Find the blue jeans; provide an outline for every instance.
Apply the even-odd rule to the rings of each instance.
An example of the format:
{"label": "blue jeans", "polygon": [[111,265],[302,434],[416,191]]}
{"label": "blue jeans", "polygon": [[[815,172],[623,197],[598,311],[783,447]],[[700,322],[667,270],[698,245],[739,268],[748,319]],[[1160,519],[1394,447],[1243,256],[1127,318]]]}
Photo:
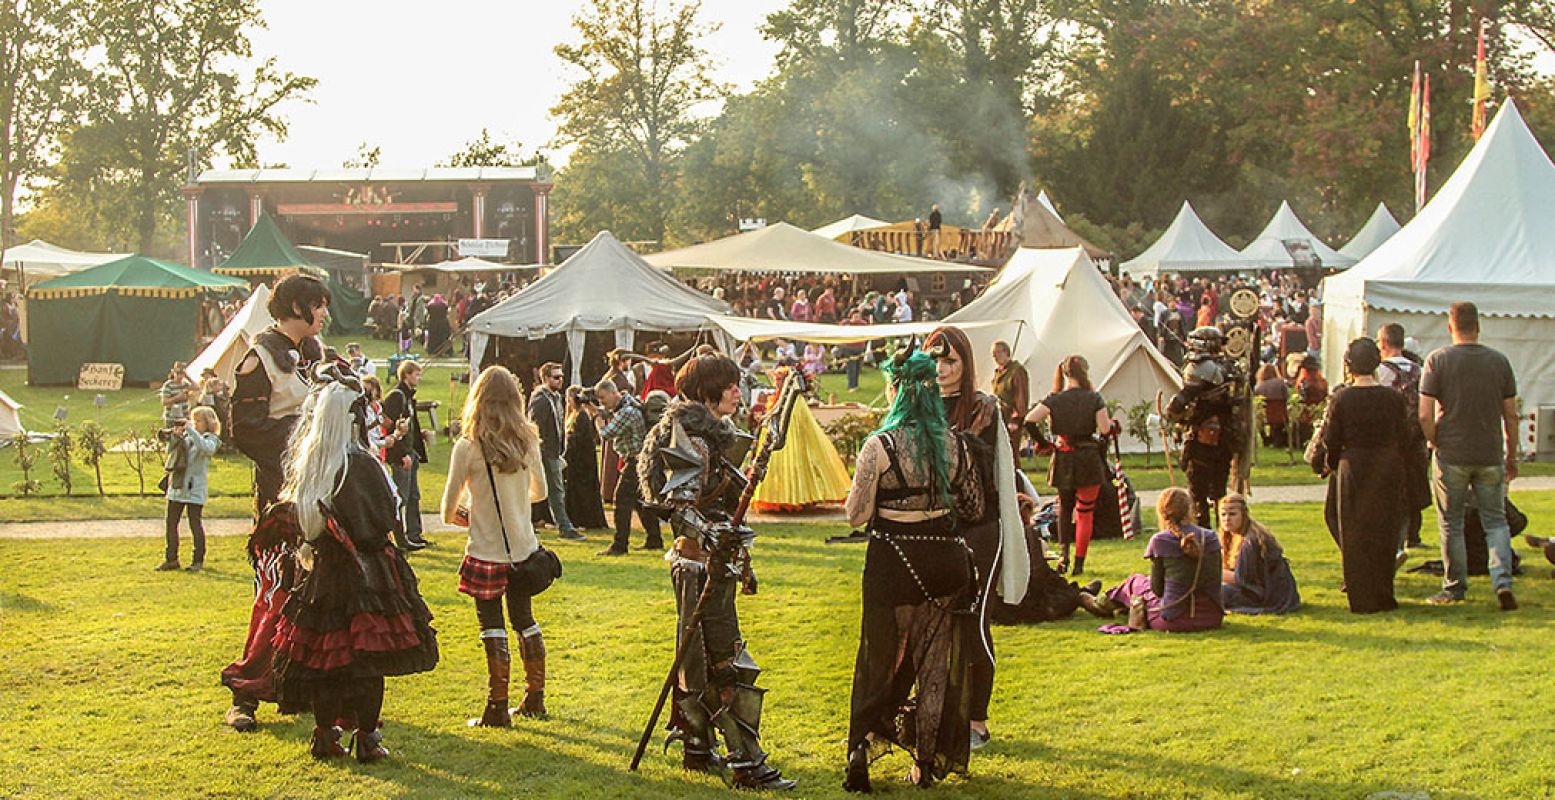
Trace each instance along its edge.
{"label": "blue jeans", "polygon": [[576,530],[566,513],[566,493],[564,477],[564,460],[560,457],[542,457],[547,487],[547,502],[552,518],[559,532],[566,533]]}
{"label": "blue jeans", "polygon": [[1446,464],[1438,457],[1433,459],[1432,487],[1441,535],[1442,556],[1445,566],[1443,590],[1459,598],[1465,596],[1467,581],[1467,559],[1464,541],[1464,521],[1471,492],[1486,535],[1490,577],[1495,590],[1510,589],[1512,584],[1512,553],[1509,527],[1505,516],[1506,476],[1504,465],[1462,466]]}
{"label": "blue jeans", "polygon": [[848,359],[845,366],[848,390],[857,390],[859,383],[862,351],[854,352],[850,350],[847,354]]}
{"label": "blue jeans", "polygon": [[396,463],[391,465],[391,472],[401,503],[400,509],[407,538],[414,540],[422,537],[422,521],[419,508],[420,500],[420,493],[418,477],[419,462],[412,454],[409,469],[405,468]]}

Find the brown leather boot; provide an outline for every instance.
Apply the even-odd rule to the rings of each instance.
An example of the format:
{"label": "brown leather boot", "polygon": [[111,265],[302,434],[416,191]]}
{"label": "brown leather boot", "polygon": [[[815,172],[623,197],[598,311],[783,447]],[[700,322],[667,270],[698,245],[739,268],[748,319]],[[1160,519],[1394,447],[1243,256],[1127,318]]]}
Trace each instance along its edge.
{"label": "brown leather boot", "polygon": [[1096,596],[1082,591],[1079,595],[1079,606],[1092,615],[1103,618],[1114,618],[1123,607],[1107,596]]}
{"label": "brown leather boot", "polygon": [[317,759],[326,759],[344,756],[349,752],[339,744],[343,730],[337,726],[330,726],[316,725],[311,742],[310,749],[312,756]]}
{"label": "brown leather boot", "polygon": [[540,631],[536,630],[531,634],[521,634],[519,644],[520,654],[524,669],[526,689],[519,713],[529,717],[545,717],[547,713],[544,702],[545,672],[545,663],[546,653],[543,638]]}
{"label": "brown leather boot", "polygon": [[481,717],[469,720],[467,725],[489,727],[511,727],[511,716],[509,706],[509,689],[511,665],[511,658],[505,631],[501,631],[501,637],[487,637],[483,631],[482,641],[485,649],[488,672],[488,700]]}

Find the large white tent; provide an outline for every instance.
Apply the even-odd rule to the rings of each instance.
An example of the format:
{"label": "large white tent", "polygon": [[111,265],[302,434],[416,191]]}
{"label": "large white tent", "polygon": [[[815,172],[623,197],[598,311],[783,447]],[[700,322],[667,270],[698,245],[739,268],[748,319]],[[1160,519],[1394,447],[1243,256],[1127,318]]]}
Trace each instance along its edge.
{"label": "large white tent", "polygon": [[105,253],[92,253],[70,250],[42,240],[34,240],[5,250],[3,256],[3,269],[24,277],[29,284],[38,281],[61,276],[124,258],[129,254]]}
{"label": "large white tent", "polygon": [[[537,339],[556,334],[565,334],[572,367],[573,382],[580,382],[586,331],[614,331],[616,347],[631,348],[636,331],[682,332],[714,329],[708,315],[729,313],[729,305],[687,287],[663,271],[654,268],[605,230],[554,270],[506,300],[474,317],[465,326],[471,333],[470,356],[472,367],[479,368],[491,335]],[[802,235],[826,242],[805,231]]]}
{"label": "large white tent", "polygon": [[1347,267],[1355,263],[1356,259],[1343,255],[1323,242],[1308,229],[1295,214],[1288,203],[1284,201],[1266,226],[1250,244],[1240,252],[1248,268],[1269,269],[1283,269],[1298,266],[1287,245],[1303,245],[1309,247],[1324,268]]}
{"label": "large white tent", "polygon": [[931,272],[960,273],[988,272],[989,268],[868,250],[843,244],[785,223],[780,222],[758,230],[734,235],[709,242],[647,256],[645,262],[662,269],[706,269],[735,271],[870,274],[897,274]]}
{"label": "large white tent", "polygon": [[1235,271],[1248,268],[1248,260],[1212,232],[1200,219],[1189,202],[1185,200],[1177,215],[1158,240],[1138,256],[1122,264],[1120,269],[1133,275],[1148,275]]}
{"label": "large white tent", "polygon": [[890,226],[892,223],[858,214],[854,214],[848,217],[818,228],[811,230],[811,233],[830,239],[837,240],[854,232],[859,231],[871,230]]}
{"label": "large white tent", "polygon": [[[1126,408],[1143,401],[1153,404],[1159,391],[1169,397],[1182,386],[1176,369],[1145,336],[1084,250],[1078,247],[1063,250],[1020,248],[1010,260],[994,285],[969,304],[946,319],[948,325],[990,320],[1026,320],[1031,329],[1012,342],[1015,358],[1025,365],[1031,378],[1034,399],[1041,396],[1049,376],[1063,359],[1075,353],[1088,359],[1093,385],[1106,399],[1120,401]],[[995,333],[990,328],[967,330],[977,354],[977,374],[981,383],[990,380],[994,370],[990,352]],[[1124,437],[1131,450],[1143,449],[1143,443]]]}
{"label": "large white tent", "polygon": [[242,307],[217,335],[186,367],[185,373],[192,381],[199,382],[205,368],[215,369],[218,377],[230,386],[234,385],[236,368],[239,362],[249,350],[253,338],[275,322],[266,307],[271,293],[268,285],[261,283],[256,285]]}
{"label": "large white tent", "polygon": [[1339,377],[1343,349],[1355,336],[1374,335],[1381,325],[1396,321],[1421,342],[1424,352],[1449,344],[1445,313],[1454,301],[1473,301],[1479,309],[1482,342],[1505,353],[1514,368],[1524,408],[1555,402],[1555,269],[1555,167],[1509,100],[1450,178],[1410,222],[1351,270],[1324,280],[1323,362],[1331,383]]}
{"label": "large white tent", "polygon": [[0,439],[7,439],[19,433],[24,433],[25,429],[21,422],[19,414],[20,404],[3,391],[0,391]]}
{"label": "large white tent", "polygon": [[1380,202],[1364,225],[1350,241],[1339,249],[1340,253],[1358,261],[1371,253],[1400,230],[1401,226],[1384,203]]}

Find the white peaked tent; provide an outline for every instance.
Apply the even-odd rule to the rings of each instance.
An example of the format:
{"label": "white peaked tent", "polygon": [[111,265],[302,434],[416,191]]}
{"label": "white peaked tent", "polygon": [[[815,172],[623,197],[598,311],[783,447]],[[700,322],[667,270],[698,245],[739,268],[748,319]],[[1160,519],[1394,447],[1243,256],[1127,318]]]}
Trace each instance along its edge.
{"label": "white peaked tent", "polygon": [[730,313],[729,305],[687,287],[668,274],[648,264],[606,230],[549,273],[501,303],[478,314],[466,326],[471,333],[470,354],[472,368],[478,369],[491,335],[535,339],[555,334],[565,334],[575,382],[580,382],[586,331],[614,331],[616,347],[631,348],[635,331],[679,332],[715,329],[707,316]]}
{"label": "white peaked tent", "polygon": [[890,226],[892,223],[857,214],[854,214],[846,218],[812,230],[811,233],[830,239],[836,240],[853,232],[876,229]]}
{"label": "white peaked tent", "polygon": [[1454,301],[1473,301],[1480,312],[1481,342],[1504,353],[1513,364],[1524,408],[1555,402],[1555,269],[1555,168],[1509,100],[1450,178],[1410,222],[1353,268],[1324,280],[1323,363],[1332,383],[1338,376],[1344,346],[1356,336],[1374,336],[1381,325],[1396,321],[1421,342],[1422,354],[1449,343],[1445,313]]}
{"label": "white peaked tent", "polygon": [[234,385],[235,372],[239,362],[249,350],[253,338],[275,322],[266,306],[271,293],[268,285],[261,283],[256,285],[242,307],[209,344],[186,367],[185,374],[198,384],[205,368],[215,369],[219,378],[230,386]]}
{"label": "white peaked tent", "polygon": [[[975,300],[945,320],[949,324],[989,320],[1024,320],[1031,328],[1012,342],[1015,358],[1026,366],[1032,382],[1033,401],[1040,399],[1056,366],[1069,355],[1079,354],[1088,360],[1093,385],[1108,400],[1120,401],[1126,408],[1145,400],[1153,404],[1158,391],[1169,397],[1182,386],[1175,367],[1150,343],[1083,249],[1019,249],[1005,266],[996,283]],[[990,382],[994,369],[990,353],[995,328],[967,329],[977,355],[977,375],[980,383]],[[1125,436],[1126,449],[1141,450],[1144,444]]]}
{"label": "white peaked tent", "polygon": [[80,252],[57,246],[42,240],[34,240],[27,243],[14,246],[3,252],[3,268],[25,276],[28,283],[61,276],[126,257],[128,254]]}
{"label": "white peaked tent", "polygon": [[1380,202],[1368,220],[1352,239],[1338,250],[1341,254],[1359,261],[1376,249],[1400,229],[1400,225],[1384,203]]}
{"label": "white peaked tent", "polygon": [[1121,270],[1132,275],[1151,275],[1233,271],[1247,268],[1248,260],[1207,228],[1188,202],[1184,202],[1177,215],[1159,239],[1138,256],[1121,264]]}
{"label": "white peaked tent", "polygon": [[1341,254],[1320,240],[1297,217],[1287,202],[1282,201],[1281,205],[1264,229],[1259,234],[1241,253],[1248,267],[1262,269],[1281,269],[1295,266],[1294,260],[1286,246],[1286,242],[1302,242],[1310,246],[1314,255],[1320,260],[1321,266],[1326,268],[1347,267],[1355,263],[1356,259]]}
{"label": "white peaked tent", "polygon": [[1039,191],[1037,198],[1037,202],[1043,206],[1055,217],[1061,222],[1063,222],[1063,218],[1056,208],[1051,199],[1044,189]]}
{"label": "white peaked tent", "polygon": [[20,404],[4,392],[0,390],[0,439],[8,438],[24,431],[19,415]]}

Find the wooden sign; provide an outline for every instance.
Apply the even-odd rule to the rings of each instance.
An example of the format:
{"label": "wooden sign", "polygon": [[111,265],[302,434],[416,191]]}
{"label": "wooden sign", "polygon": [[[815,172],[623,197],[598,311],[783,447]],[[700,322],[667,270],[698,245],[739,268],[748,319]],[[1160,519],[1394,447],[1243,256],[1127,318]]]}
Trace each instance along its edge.
{"label": "wooden sign", "polygon": [[122,364],[116,363],[84,363],[81,368],[78,377],[77,389],[85,391],[117,391],[122,389],[124,377],[124,368]]}

